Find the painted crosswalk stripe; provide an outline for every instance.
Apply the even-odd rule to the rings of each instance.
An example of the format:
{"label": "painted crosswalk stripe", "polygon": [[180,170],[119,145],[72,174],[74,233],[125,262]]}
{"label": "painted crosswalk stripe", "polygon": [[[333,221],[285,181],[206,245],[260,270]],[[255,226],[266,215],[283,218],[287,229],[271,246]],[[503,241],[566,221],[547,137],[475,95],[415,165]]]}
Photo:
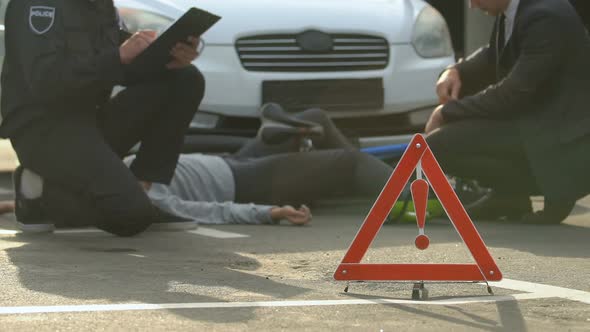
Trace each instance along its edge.
{"label": "painted crosswalk stripe", "polygon": [[[251,235],[222,231],[210,228],[200,227],[195,230],[189,231],[188,232],[193,234],[220,239],[226,239],[247,238]],[[57,230],[53,233],[60,234],[74,234],[97,233],[104,233],[103,231],[98,229],[92,228],[84,228],[82,229],[73,229]],[[19,230],[14,230],[0,229],[0,235],[15,235],[21,233]]]}
{"label": "painted crosswalk stripe", "polygon": [[518,300],[522,298],[527,299],[539,299],[547,297],[541,294],[514,294],[516,295],[498,296],[491,296],[471,297],[430,301],[422,301],[390,299],[363,299],[341,300],[317,300],[283,301],[239,302],[215,302],[181,303],[156,304],[142,303],[118,304],[82,305],[48,306],[0,307],[0,315],[15,314],[65,313],[72,312],[101,312],[124,311],[162,310],[183,309],[218,309],[241,308],[284,307],[336,306],[363,305],[388,305],[392,304],[413,305],[434,305],[441,306],[483,303],[505,302]]}
{"label": "painted crosswalk stripe", "polygon": [[247,238],[251,236],[243,234],[222,231],[215,229],[203,227],[200,227],[195,230],[189,231],[191,233],[204,236],[216,238],[221,239],[228,239],[243,238]]}
{"label": "painted crosswalk stripe", "polygon": [[509,279],[504,278],[502,281],[489,283],[493,286],[508,289],[517,290],[529,293],[545,295],[547,297],[551,297],[562,298],[583,303],[590,304],[590,292],[589,292],[561,287],[529,282]]}
{"label": "painted crosswalk stripe", "polygon": [[228,302],[167,303],[161,304],[139,303],[111,304],[70,305],[52,306],[30,306],[0,307],[0,315],[19,314],[58,313],[79,312],[101,312],[124,311],[164,310],[181,309],[214,309],[280,307],[340,306],[359,305],[386,305],[390,304],[413,305],[423,305],[440,306],[506,302],[524,300],[534,300],[550,298],[562,298],[580,302],[590,304],[590,292],[510,279],[504,279],[503,281],[490,283],[496,287],[526,292],[512,295],[488,296],[468,297],[426,301],[420,301],[396,299],[363,299],[327,300],[276,301]]}

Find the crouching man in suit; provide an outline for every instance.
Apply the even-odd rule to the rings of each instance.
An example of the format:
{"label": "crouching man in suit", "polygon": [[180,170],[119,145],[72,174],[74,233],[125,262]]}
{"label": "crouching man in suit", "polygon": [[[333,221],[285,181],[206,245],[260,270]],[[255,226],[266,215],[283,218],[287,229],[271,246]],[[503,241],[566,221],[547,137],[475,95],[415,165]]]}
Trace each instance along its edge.
{"label": "crouching man in suit", "polygon": [[[581,20],[567,0],[471,0],[470,5],[497,17],[490,42],[463,61],[447,69],[440,77],[436,89],[442,105],[435,109],[426,126],[427,141],[446,172],[463,177],[472,178],[493,189],[493,194],[483,203],[467,209],[474,218],[495,219],[502,217],[528,223],[559,223],[567,217],[578,199],[588,194],[590,186],[590,108],[590,40]],[[543,195],[545,199],[544,211],[532,213],[530,195]]]}

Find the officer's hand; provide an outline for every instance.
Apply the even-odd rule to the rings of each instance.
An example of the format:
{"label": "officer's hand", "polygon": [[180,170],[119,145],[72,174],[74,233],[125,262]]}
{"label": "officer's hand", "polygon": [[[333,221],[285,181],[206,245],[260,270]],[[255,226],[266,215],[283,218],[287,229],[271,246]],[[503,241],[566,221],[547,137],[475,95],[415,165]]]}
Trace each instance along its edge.
{"label": "officer's hand", "polygon": [[462,84],[458,70],[454,68],[450,68],[445,71],[440,77],[436,85],[436,92],[439,98],[440,103],[444,104],[449,101],[458,99]]}
{"label": "officer's hand", "polygon": [[152,30],[142,30],[135,33],[120,46],[119,51],[122,64],[129,64],[154,41],[157,37],[157,32]]}
{"label": "officer's hand", "polygon": [[433,112],[427,122],[425,129],[425,133],[428,134],[442,126],[444,122],[444,119],[442,113],[442,109],[445,105],[439,105]]}
{"label": "officer's hand", "polygon": [[200,38],[194,37],[188,37],[188,43],[177,43],[170,52],[173,60],[165,66],[169,69],[183,68],[187,66],[199,56],[198,48],[201,43]]}

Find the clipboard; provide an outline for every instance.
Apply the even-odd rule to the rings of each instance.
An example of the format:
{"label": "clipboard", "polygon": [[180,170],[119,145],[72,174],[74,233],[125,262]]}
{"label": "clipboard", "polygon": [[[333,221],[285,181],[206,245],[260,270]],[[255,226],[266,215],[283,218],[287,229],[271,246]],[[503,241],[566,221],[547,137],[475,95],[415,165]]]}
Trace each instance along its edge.
{"label": "clipboard", "polygon": [[129,65],[132,71],[151,71],[160,67],[164,67],[171,59],[169,52],[178,42],[187,42],[188,36],[200,36],[216,23],[221,17],[204,10],[192,7],[159,36],[156,40],[134,59]]}

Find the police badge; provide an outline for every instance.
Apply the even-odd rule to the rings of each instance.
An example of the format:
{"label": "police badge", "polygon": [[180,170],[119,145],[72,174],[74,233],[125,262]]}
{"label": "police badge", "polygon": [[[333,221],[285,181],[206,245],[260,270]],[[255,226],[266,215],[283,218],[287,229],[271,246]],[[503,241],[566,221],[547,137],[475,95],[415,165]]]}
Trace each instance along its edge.
{"label": "police badge", "polygon": [[55,7],[37,6],[31,6],[29,16],[29,24],[32,31],[40,35],[45,33],[50,30],[54,23],[55,13]]}

